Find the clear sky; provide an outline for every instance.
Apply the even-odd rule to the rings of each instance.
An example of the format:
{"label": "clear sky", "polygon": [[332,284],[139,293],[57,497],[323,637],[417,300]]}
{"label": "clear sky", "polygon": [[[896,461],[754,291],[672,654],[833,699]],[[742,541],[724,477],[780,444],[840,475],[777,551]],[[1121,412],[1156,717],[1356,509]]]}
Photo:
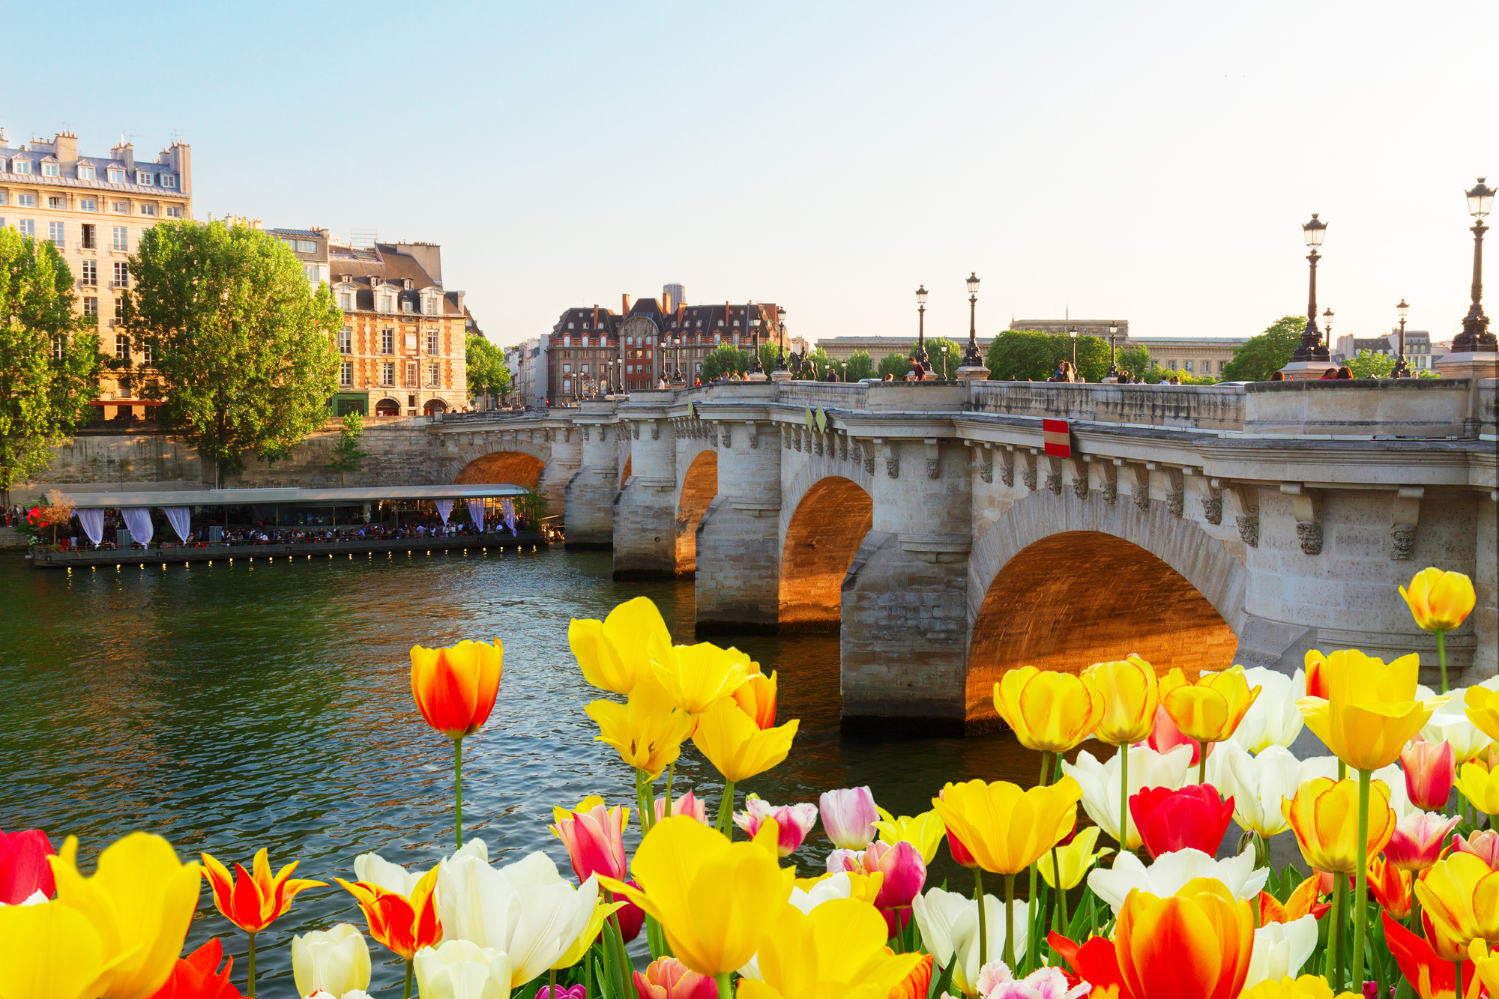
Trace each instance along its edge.
{"label": "clear sky", "polygon": [[1388,331],[1401,296],[1411,303],[1410,326],[1449,339],[1467,308],[1472,243],[1462,192],[1482,173],[1499,182],[1493,2],[1472,3],[719,3],[591,4],[157,3],[44,13],[67,32],[9,47],[0,118],[13,142],[71,127],[86,154],[105,154],[123,131],[150,157],[176,134],[192,145],[195,215],[247,214],[271,225],[378,231],[381,238],[440,242],[448,289],[462,289],[486,334],[505,345],[547,331],[563,308],[659,294],[663,282],[683,282],[690,302],[775,301],[789,309],[788,328],[803,336],[915,334],[915,286],[929,288],[928,332],[966,337],[965,276],[980,275],[979,332],[989,334],[1018,318],[1126,318],[1136,335],[1252,336],[1280,314],[1305,311],[1306,269],[1300,226],[1315,210],[1328,222],[1319,300],[1335,310],[1334,334]]}

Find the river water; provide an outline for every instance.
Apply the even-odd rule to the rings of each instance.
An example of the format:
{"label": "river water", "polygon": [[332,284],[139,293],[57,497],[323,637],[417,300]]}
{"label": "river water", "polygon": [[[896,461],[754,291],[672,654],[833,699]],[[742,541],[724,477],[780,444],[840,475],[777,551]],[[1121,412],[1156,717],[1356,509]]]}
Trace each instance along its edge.
{"label": "river water", "polygon": [[[547,828],[552,809],[596,792],[612,803],[633,801],[633,773],[601,742],[583,707],[601,693],[585,683],[565,641],[570,617],[603,618],[616,603],[641,594],[655,599],[678,643],[694,640],[692,582],[614,583],[609,553],[551,552],[249,562],[74,571],[32,570],[15,553],[0,556],[0,775],[0,829],[44,828],[56,846],[76,834],[86,874],[102,848],[130,830],[149,830],[169,839],[185,861],[203,850],[231,865],[268,846],[273,867],[299,860],[297,875],[331,882],[298,896],[291,911],[258,937],[261,996],[292,996],[289,935],[347,920],[365,926],[353,899],[330,879],[353,879],[352,859],[366,850],[424,870],[452,846],[451,743],[425,726],[410,697],[408,649],[474,639],[503,641],[506,653],[499,700],[487,728],[464,741],[465,835],[485,838],[494,861],[508,862],[541,848],[570,876],[565,852]],[[779,721],[802,719],[792,754],[782,765],[739,786],[775,803],[816,800],[822,790],[868,783],[882,805],[900,815],[924,811],[944,781],[1003,778],[1031,783],[1037,760],[1006,736],[877,740],[839,736],[838,636],[800,635],[781,638],[747,637],[736,642],[780,678]],[[215,911],[205,883],[188,948],[218,934],[236,960],[235,980],[242,984],[246,939]],[[696,788],[715,809],[721,783],[689,743],[677,767],[676,788]],[[372,940],[373,990],[398,987],[403,966]],[[819,827],[795,857],[804,874],[819,870],[830,845]],[[969,884],[942,849],[927,883]]]}

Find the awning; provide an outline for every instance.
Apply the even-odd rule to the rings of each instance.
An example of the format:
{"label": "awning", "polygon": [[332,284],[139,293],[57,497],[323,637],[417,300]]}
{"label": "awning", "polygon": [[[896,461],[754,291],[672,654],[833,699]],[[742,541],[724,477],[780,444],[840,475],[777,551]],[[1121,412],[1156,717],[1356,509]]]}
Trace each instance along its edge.
{"label": "awning", "polygon": [[108,406],[144,406],[148,407],[165,405],[163,401],[159,400],[135,399],[97,399],[89,401],[88,405],[101,407]]}
{"label": "awning", "polygon": [[449,484],[445,485],[338,488],[267,488],[133,491],[64,493],[48,490],[48,495],[52,502],[66,502],[76,509],[191,506],[236,506],[285,504],[330,506],[340,504],[447,499],[461,500],[518,496],[529,492],[524,487],[512,484]]}

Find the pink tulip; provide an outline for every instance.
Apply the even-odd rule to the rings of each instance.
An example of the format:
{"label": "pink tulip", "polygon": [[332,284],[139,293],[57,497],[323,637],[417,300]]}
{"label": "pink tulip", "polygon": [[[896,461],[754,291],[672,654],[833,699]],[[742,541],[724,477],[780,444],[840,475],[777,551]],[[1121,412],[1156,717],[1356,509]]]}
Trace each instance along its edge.
{"label": "pink tulip", "polygon": [[893,846],[877,841],[862,853],[851,850],[835,850],[828,857],[827,865],[829,873],[883,874],[882,883],[873,904],[884,914],[891,937],[911,920],[911,902],[924,886],[926,869],[922,856],[911,843],[901,841]]}
{"label": "pink tulip", "polygon": [[[688,815],[707,826],[704,800],[695,798],[691,789],[680,796],[671,804],[671,816]],[[666,800],[664,796],[655,799],[654,808],[656,821],[662,821],[665,817]]]}
{"label": "pink tulip", "polygon": [[1476,832],[1466,840],[1460,833],[1453,838],[1453,851],[1469,853],[1479,857],[1487,863],[1491,869],[1499,870],[1499,832],[1489,830]]}
{"label": "pink tulip", "polygon": [[[1198,767],[1201,756],[1201,744],[1183,735],[1162,706],[1158,707],[1154,729],[1148,738],[1148,745],[1158,753],[1164,754],[1180,745],[1190,745],[1192,749],[1191,767]],[[1212,753],[1215,743],[1208,743],[1207,748],[1208,755]]]}
{"label": "pink tulip", "polygon": [[799,848],[806,836],[815,825],[818,815],[817,808],[809,802],[792,805],[774,806],[754,795],[746,799],[747,812],[734,813],[734,823],[751,837],[756,835],[762,823],[768,818],[774,819],[778,826],[778,853],[781,858],[789,856]]}
{"label": "pink tulip", "polygon": [[48,900],[56,892],[52,870],[46,858],[54,853],[50,840],[42,830],[31,829],[8,835],[0,831],[0,904],[18,905],[38,891]]}
{"label": "pink tulip", "polygon": [[591,875],[598,874],[621,880],[627,876],[627,861],[622,836],[626,815],[625,806],[615,806],[612,810],[600,804],[585,812],[576,812],[549,827],[565,844],[574,871],[581,883]]}
{"label": "pink tulip", "polygon": [[1417,872],[1433,866],[1440,858],[1445,838],[1457,824],[1459,819],[1421,812],[1413,812],[1398,821],[1394,834],[1384,849],[1385,859],[1402,871]]}
{"label": "pink tulip", "polygon": [[676,958],[664,957],[653,961],[643,973],[633,972],[633,981],[639,999],[717,999],[718,993],[717,984],[713,978],[690,970]]}
{"label": "pink tulip", "polygon": [[841,789],[824,792],[820,797],[820,810],[824,829],[835,847],[842,849],[865,849],[873,840],[876,832],[874,823],[879,820],[879,815],[869,786]]}
{"label": "pink tulip", "polygon": [[1400,754],[1409,799],[1416,806],[1427,811],[1440,811],[1446,808],[1455,781],[1456,763],[1453,747],[1447,741],[1429,742],[1416,737]]}
{"label": "pink tulip", "polygon": [[1055,967],[1044,967],[1019,980],[1015,979],[1006,965],[1000,961],[992,961],[981,969],[977,984],[978,995],[983,999],[1077,999],[1091,991],[1091,986],[1086,982],[1071,988],[1065,975]]}
{"label": "pink tulip", "polygon": [[542,986],[536,994],[535,999],[587,999],[587,988],[583,985],[576,985],[569,989],[559,986]]}

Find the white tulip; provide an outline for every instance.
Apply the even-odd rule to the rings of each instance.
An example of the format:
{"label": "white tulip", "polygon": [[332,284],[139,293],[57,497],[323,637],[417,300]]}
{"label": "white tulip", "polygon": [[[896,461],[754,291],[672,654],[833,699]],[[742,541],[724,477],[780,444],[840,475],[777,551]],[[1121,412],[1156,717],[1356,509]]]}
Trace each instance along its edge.
{"label": "white tulip", "polygon": [[[388,861],[376,853],[365,853],[357,856],[353,864],[357,881],[379,886],[409,897],[425,871],[410,873],[406,868]],[[484,862],[488,862],[487,845],[479,838],[469,840],[448,859],[470,856],[476,857]]]}
{"label": "white tulip", "polygon": [[419,994],[425,999],[509,999],[514,975],[510,958],[505,952],[479,946],[467,940],[447,940],[438,948],[425,947],[416,953],[413,963]]}
{"label": "white tulip", "polygon": [[339,995],[334,994],[323,990],[318,990],[313,992],[308,995],[308,999],[372,999],[368,992],[362,989],[354,989]]}
{"label": "white tulip", "polygon": [[1234,797],[1234,821],[1243,829],[1268,838],[1291,828],[1282,811],[1282,799],[1293,798],[1299,785],[1306,779],[1304,767],[1288,749],[1273,743],[1253,757],[1236,742],[1227,741],[1218,745],[1210,757],[1210,766],[1215,770],[1213,784],[1224,797]]}
{"label": "white tulip", "polygon": [[476,855],[458,855],[440,863],[436,891],[436,904],[446,940],[464,940],[508,955],[516,985],[525,983],[545,971],[574,943],[587,926],[598,898],[598,881],[591,875],[579,889],[561,878],[550,858],[538,851],[511,865],[496,870]]}
{"label": "white tulip", "polygon": [[1316,916],[1310,914],[1284,924],[1272,922],[1255,930],[1252,954],[1247,978],[1244,985],[1246,990],[1266,980],[1279,980],[1285,977],[1295,978],[1317,945],[1318,929]]}
{"label": "white tulip", "polygon": [[[1120,772],[1122,759],[1117,752],[1102,764],[1086,750],[1077,754],[1077,764],[1062,763],[1063,772],[1077,780],[1083,791],[1082,805],[1089,818],[1107,834],[1118,841],[1121,810]],[[1143,788],[1163,786],[1175,790],[1183,787],[1191,759],[1192,747],[1184,744],[1162,754],[1144,745],[1129,748],[1129,794],[1134,795]],[[1131,851],[1144,844],[1131,815],[1126,846]]]}
{"label": "white tulip", "polygon": [[1474,725],[1467,716],[1463,705],[1467,688],[1454,688],[1449,693],[1450,699],[1431,716],[1427,724],[1420,732],[1421,737],[1432,742],[1446,741],[1452,745],[1457,765],[1472,760],[1487,748],[1493,740]]}
{"label": "white tulip", "polygon": [[[852,880],[849,874],[845,872],[832,875],[819,881],[808,891],[793,885],[789,902],[804,914],[808,914],[824,902],[834,899],[850,898],[852,890]],[[738,973],[742,978],[761,979],[761,974],[759,968],[757,951],[745,965],[738,969]]]}
{"label": "white tulip", "polygon": [[1278,671],[1261,667],[1244,669],[1244,675],[1249,687],[1261,686],[1260,693],[1239,724],[1231,740],[1253,754],[1273,745],[1289,748],[1304,728],[1304,718],[1296,702],[1306,696],[1305,673],[1299,668],[1291,678]]}
{"label": "white tulip", "polygon": [[[1422,811],[1411,804],[1407,792],[1404,773],[1397,764],[1392,764],[1372,772],[1372,779],[1383,781],[1389,790],[1389,805],[1396,813],[1398,820],[1413,812]],[[1302,763],[1304,774],[1303,781],[1324,777],[1334,780],[1338,779],[1338,759],[1334,756],[1310,757]],[[1349,768],[1348,779],[1358,779],[1357,771]]]}
{"label": "white tulip", "polygon": [[[944,969],[955,957],[957,964],[953,977],[954,986],[966,994],[972,994],[981,969],[978,924],[978,904],[963,894],[933,888],[912,900],[912,909],[926,948],[933,956],[938,967]],[[984,897],[988,962],[1002,961],[1008,929],[1004,902],[987,893]],[[1028,937],[1027,912],[1024,901],[1015,902],[1015,954],[1020,955],[1026,950]]]}
{"label": "white tulip", "polygon": [[341,996],[349,991],[368,989],[371,977],[371,961],[366,940],[353,924],[340,923],[325,931],[314,931],[293,937],[291,951],[295,985],[300,996],[316,991],[323,991]]}
{"label": "white tulip", "polygon": [[1163,854],[1147,868],[1134,853],[1124,852],[1116,855],[1111,869],[1095,868],[1088,876],[1089,887],[1118,914],[1131,889],[1137,889],[1161,897],[1173,896],[1192,879],[1202,877],[1214,879],[1225,885],[1237,899],[1253,900],[1263,888],[1269,875],[1269,868],[1255,869],[1254,848],[1250,847],[1237,856],[1220,861],[1199,850],[1188,848]]}

